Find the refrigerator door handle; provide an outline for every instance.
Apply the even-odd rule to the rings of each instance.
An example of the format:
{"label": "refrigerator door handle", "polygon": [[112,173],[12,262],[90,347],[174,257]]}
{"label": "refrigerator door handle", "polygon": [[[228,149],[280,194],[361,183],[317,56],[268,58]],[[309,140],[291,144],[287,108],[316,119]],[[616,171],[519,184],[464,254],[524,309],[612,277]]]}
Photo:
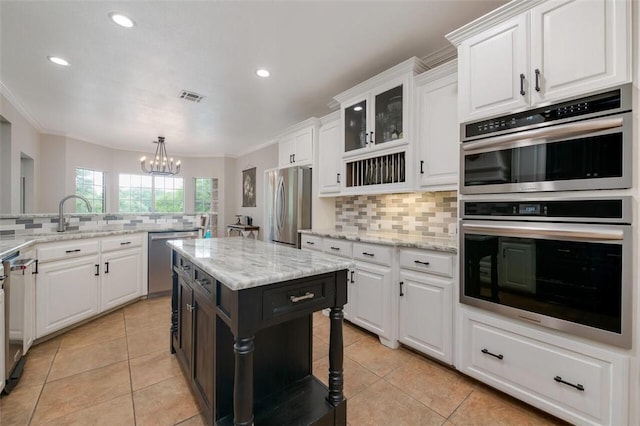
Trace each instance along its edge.
{"label": "refrigerator door handle", "polygon": [[285,219],[285,205],[286,201],[285,199],[286,195],[286,191],[284,185],[284,180],[281,176],[278,182],[278,186],[276,194],[276,221],[277,229],[281,230],[284,225]]}

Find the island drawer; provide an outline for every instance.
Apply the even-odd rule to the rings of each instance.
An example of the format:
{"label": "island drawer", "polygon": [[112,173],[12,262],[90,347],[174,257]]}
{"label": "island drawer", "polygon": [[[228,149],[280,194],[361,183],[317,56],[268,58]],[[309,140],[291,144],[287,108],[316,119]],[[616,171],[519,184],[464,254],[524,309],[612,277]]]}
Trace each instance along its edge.
{"label": "island drawer", "polygon": [[181,276],[186,279],[190,281],[193,272],[193,266],[191,262],[184,257],[178,253],[174,251],[174,270]]}
{"label": "island drawer", "polygon": [[343,257],[352,258],[352,242],[344,240],[335,239],[331,239],[325,238],[323,241],[323,250],[325,253],[337,255]]}
{"label": "island drawer", "polygon": [[142,245],[142,234],[130,234],[128,235],[124,235],[106,238],[101,241],[101,247],[103,252],[124,249],[129,248],[138,247]]}
{"label": "island drawer", "polygon": [[301,237],[301,248],[315,250],[319,251],[322,250],[322,238],[317,236],[303,234]]}
{"label": "island drawer", "polygon": [[75,240],[70,242],[60,243],[54,243],[49,245],[45,245],[37,249],[37,258],[40,263],[62,259],[72,258],[99,253],[99,246],[100,242],[97,240]]}
{"label": "island drawer", "polygon": [[269,319],[303,311],[312,312],[319,309],[330,306],[334,298],[335,289],[333,283],[333,275],[329,275],[302,282],[264,291],[262,300],[263,302],[263,319]]}
{"label": "island drawer", "polygon": [[422,250],[402,249],[400,251],[400,267],[422,272],[435,274],[447,277],[453,277],[453,259],[451,255]]}
{"label": "island drawer", "polygon": [[391,265],[392,255],[392,251],[391,247],[382,245],[373,244],[353,243],[353,258],[359,260],[375,263],[388,266]]}

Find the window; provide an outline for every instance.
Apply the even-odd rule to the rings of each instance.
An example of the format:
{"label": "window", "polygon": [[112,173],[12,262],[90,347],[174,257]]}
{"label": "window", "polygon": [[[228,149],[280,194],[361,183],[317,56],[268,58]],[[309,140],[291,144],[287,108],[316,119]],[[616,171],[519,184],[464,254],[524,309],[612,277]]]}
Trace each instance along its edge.
{"label": "window", "polygon": [[195,178],[195,212],[200,213],[206,213],[217,212],[218,179],[208,178]]}
{"label": "window", "polygon": [[154,176],[153,180],[154,188],[154,203],[156,212],[184,212],[184,202],[183,179],[181,178],[158,176]]}
{"label": "window", "polygon": [[[92,212],[99,213],[104,213],[105,207],[105,195],[104,174],[103,172],[86,169],[78,168],[76,170],[76,194],[87,198],[92,208]],[[76,212],[83,213],[89,212],[84,201],[76,198]]]}
{"label": "window", "polygon": [[142,175],[119,174],[119,212],[184,212],[183,178]]}
{"label": "window", "polygon": [[153,189],[152,185],[153,181],[151,176],[141,175],[119,174],[119,212],[152,212],[152,198]]}

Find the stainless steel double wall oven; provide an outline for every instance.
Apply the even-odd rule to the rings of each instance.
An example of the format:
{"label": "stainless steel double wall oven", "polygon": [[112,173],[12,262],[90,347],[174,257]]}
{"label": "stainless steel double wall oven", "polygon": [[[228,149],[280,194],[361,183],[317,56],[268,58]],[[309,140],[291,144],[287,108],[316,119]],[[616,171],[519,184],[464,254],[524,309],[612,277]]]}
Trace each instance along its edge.
{"label": "stainless steel double wall oven", "polygon": [[460,205],[461,302],[529,322],[621,347],[631,347],[632,289],[631,198],[610,190],[631,188],[632,130],[631,85],[626,86],[511,115],[462,125]]}

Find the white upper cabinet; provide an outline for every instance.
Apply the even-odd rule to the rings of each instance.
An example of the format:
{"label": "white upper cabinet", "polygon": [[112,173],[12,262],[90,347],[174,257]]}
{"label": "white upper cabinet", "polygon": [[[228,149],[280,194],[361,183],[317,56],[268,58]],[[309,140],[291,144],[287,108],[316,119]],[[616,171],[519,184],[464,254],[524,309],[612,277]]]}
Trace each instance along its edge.
{"label": "white upper cabinet", "polygon": [[417,58],[413,57],[377,75],[338,95],[334,99],[340,103],[342,128],[341,142],[342,152],[345,157],[356,156],[409,143],[411,136],[411,108],[413,84],[413,76],[426,70],[426,66]]}
{"label": "white upper cabinet", "polygon": [[278,139],[279,159],[279,167],[300,166],[311,166],[313,162],[314,143],[315,133],[317,130],[317,119],[313,118],[296,125],[288,130]]}
{"label": "white upper cabinet", "polygon": [[629,9],[631,2],[614,0],[554,0],[541,4],[531,10],[531,67],[534,73],[531,78],[534,85],[533,95],[535,103],[559,99],[630,81],[630,44],[628,40],[630,27],[629,20],[631,15]]}
{"label": "white upper cabinet", "polygon": [[319,194],[335,194],[340,192],[341,188],[341,164],[342,166],[340,144],[341,122],[337,112],[332,114],[333,120],[323,123],[319,131],[318,161],[319,185]]}
{"label": "white upper cabinet", "polygon": [[416,105],[417,127],[416,150],[417,155],[416,172],[416,184],[419,190],[440,190],[455,189],[457,184],[459,164],[459,130],[457,109],[458,95],[457,72],[457,61],[452,61],[437,68],[428,71],[416,77]]}
{"label": "white upper cabinet", "polygon": [[459,59],[460,121],[468,121],[515,111],[547,102],[554,101],[629,82],[631,77],[630,32],[630,2],[614,0],[551,0],[547,1],[513,1],[447,36],[458,47]]}

